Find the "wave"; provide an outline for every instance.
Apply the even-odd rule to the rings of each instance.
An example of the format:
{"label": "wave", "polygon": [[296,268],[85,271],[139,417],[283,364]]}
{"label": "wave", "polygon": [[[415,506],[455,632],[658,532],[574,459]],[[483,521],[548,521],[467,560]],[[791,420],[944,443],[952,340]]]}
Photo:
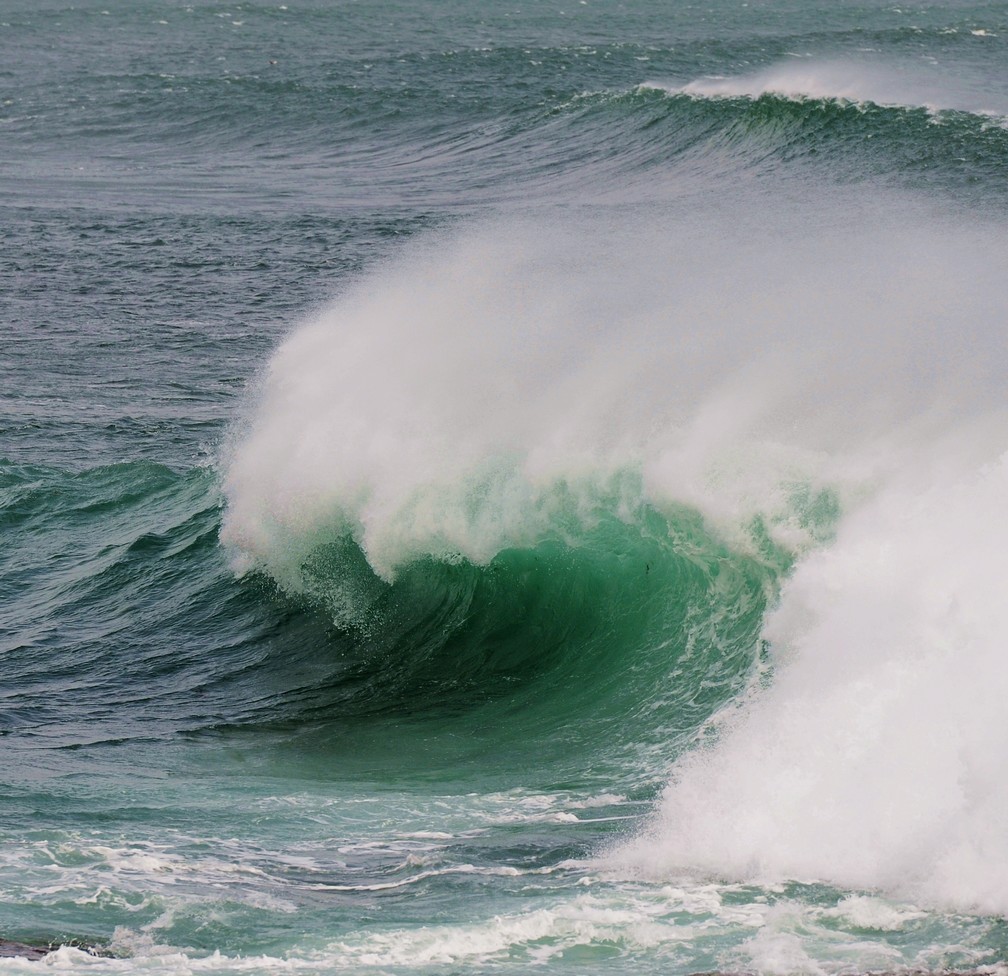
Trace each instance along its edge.
{"label": "wave", "polygon": [[694,513],[619,509],[639,488],[628,474],[597,497],[593,512],[579,511],[573,491],[555,499],[555,532],[532,545],[501,550],[484,564],[445,555],[420,557],[399,568],[393,581],[378,576],[352,538],[333,531],[330,541],[313,547],[298,568],[300,585],[283,593],[256,576],[233,579],[217,543],[220,515],[217,473],[208,467],[179,471],[145,461],[79,470],[0,464],[0,519],[7,543],[0,559],[2,578],[16,586],[0,617],[0,629],[17,637],[7,646],[7,686],[0,714],[0,734],[15,734],[18,747],[57,748],[177,734],[242,734],[243,729],[281,728],[315,736],[316,745],[365,721],[398,722],[405,716],[507,726],[495,739],[522,760],[530,744],[548,741],[578,713],[584,718],[554,749],[554,762],[581,761],[587,749],[601,748],[610,766],[622,751],[611,744],[626,723],[639,726],[630,753],[669,735],[688,736],[744,683],[759,653],[756,634],[783,557],[769,547],[759,559],[732,552],[707,533]]}
{"label": "wave", "polygon": [[621,500],[640,492],[628,475],[599,497],[592,513],[578,511],[572,491],[556,499],[556,533],[528,547],[502,550],[483,565],[459,557],[427,556],[410,561],[390,581],[377,575],[351,537],[338,535],[312,549],[298,568],[300,585],[281,594],[258,578],[232,579],[217,543],[220,513],[216,473],[211,469],[175,470],[145,461],[74,471],[0,464],[0,517],[8,541],[0,566],[5,581],[26,580],[0,618],[18,638],[8,646],[7,688],[0,714],[0,734],[16,733],[19,743],[58,748],[171,734],[281,727],[317,735],[408,716],[496,723],[495,712],[506,712],[508,733],[497,735],[498,749],[507,741],[520,757],[532,742],[547,740],[575,714],[584,716],[577,731],[566,735],[554,759],[566,762],[601,743],[610,765],[620,752],[604,738],[629,723],[639,726],[631,752],[668,735],[688,736],[744,683],[759,653],[757,630],[784,557],[768,546],[759,559],[731,552],[711,536],[692,512],[660,513],[642,505],[620,512]]}
{"label": "wave", "polygon": [[[425,83],[403,90],[396,73],[369,73],[366,84],[336,75],[296,79],[269,72],[239,77],[110,76],[95,80],[89,96],[102,110],[65,119],[65,130],[100,149],[110,137],[130,138],[132,151],[180,168],[175,179],[188,179],[203,192],[222,192],[207,158],[219,158],[232,167],[235,192],[253,193],[264,178],[353,214],[386,212],[391,198],[420,210],[457,212],[460,199],[476,206],[553,204],[559,199],[638,203],[720,191],[722,180],[753,182],[786,172],[798,180],[862,182],[883,178],[898,186],[923,187],[955,196],[974,193],[1001,206],[1008,155],[1008,94],[976,85],[937,65],[932,72],[914,63],[881,67],[869,60],[805,59],[778,64],[747,75],[696,78],[694,65],[670,64],[671,81],[646,75],[631,53],[614,51],[627,62],[617,74],[585,74],[581,82],[528,97],[538,82],[527,51],[446,53],[410,63]],[[481,78],[464,100],[454,97],[460,69],[478,76],[491,57],[500,83],[490,90]],[[22,138],[33,142],[49,131],[20,124]],[[120,177],[145,182],[143,174],[122,171]]]}
{"label": "wave", "polygon": [[835,880],[857,887],[898,887],[901,870],[928,900],[1001,909],[1004,851],[995,833],[1005,795],[994,771],[1008,748],[1008,729],[988,714],[1005,690],[995,655],[1006,621],[994,606],[1000,532],[1004,469],[1003,233],[886,202],[867,225],[842,196],[817,202],[814,223],[795,198],[758,199],[726,216],[714,209],[657,220],[625,216],[564,223],[495,222],[431,240],[361,280],[340,302],[293,332],[263,374],[225,460],[223,538],[239,573],[265,574],[290,594],[318,605],[380,660],[378,685],[456,704],[492,700],[509,705],[521,738],[577,720],[576,753],[602,738],[611,755],[627,757],[626,742],[640,742],[638,777],[654,776],[698,734],[707,742],[680,760],[652,830],[615,860],[652,873]]}

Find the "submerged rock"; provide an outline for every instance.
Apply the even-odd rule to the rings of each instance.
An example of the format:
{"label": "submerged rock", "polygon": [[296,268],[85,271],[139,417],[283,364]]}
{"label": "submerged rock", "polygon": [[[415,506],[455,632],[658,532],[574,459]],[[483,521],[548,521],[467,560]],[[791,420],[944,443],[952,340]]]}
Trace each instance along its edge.
{"label": "submerged rock", "polygon": [[0,938],[0,958],[8,958],[19,957],[31,960],[38,960],[65,946],[81,950],[93,956],[106,957],[113,955],[105,947],[72,939],[61,942],[51,942],[44,945],[24,943],[17,941]]}

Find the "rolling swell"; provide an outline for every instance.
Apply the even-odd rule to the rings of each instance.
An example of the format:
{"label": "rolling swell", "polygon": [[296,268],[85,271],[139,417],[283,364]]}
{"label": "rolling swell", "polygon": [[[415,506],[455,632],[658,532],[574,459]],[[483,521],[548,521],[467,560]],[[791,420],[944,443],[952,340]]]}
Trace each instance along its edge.
{"label": "rolling swell", "polygon": [[[4,121],[6,129],[40,151],[64,150],[68,133],[77,145],[98,153],[111,137],[123,143],[125,154],[102,162],[107,177],[143,187],[151,172],[195,197],[223,199],[220,181],[204,161],[215,152],[229,173],[230,193],[254,198],[263,179],[284,185],[283,199],[330,203],[356,211],[397,205],[457,211],[460,199],[466,206],[555,200],[559,196],[649,200],[705,187],[712,175],[762,179],[771,172],[807,175],[809,166],[831,179],[855,182],[884,178],[901,187],[939,187],[953,193],[981,183],[987,199],[1003,185],[1008,159],[1005,96],[969,88],[959,77],[920,66],[918,29],[800,31],[766,47],[758,62],[734,50],[730,39],[684,38],[679,45],[597,42],[526,44],[503,33],[493,47],[465,40],[430,50],[386,50],[378,37],[361,58],[334,62],[318,51],[295,72],[287,67],[272,15],[260,25],[259,46],[240,66],[219,66],[205,28],[223,26],[214,15],[192,36],[197,48],[166,52],[157,70],[140,70],[126,57],[103,74],[79,78],[74,103],[54,109],[29,78]],[[948,58],[985,42],[961,25],[929,27],[929,38]],[[863,52],[871,45],[896,45],[900,56],[887,64]],[[48,132],[64,134],[54,145]]]}
{"label": "rolling swell", "polygon": [[[298,169],[336,171],[351,182],[356,203],[376,192],[402,192],[403,170],[408,164],[412,199],[450,206],[453,193],[494,204],[526,197],[530,189],[546,200],[567,192],[644,196],[654,199],[656,174],[674,175],[687,190],[693,181],[706,185],[712,174],[762,176],[782,166],[824,166],[832,177],[857,182],[884,176],[900,186],[938,185],[950,191],[982,181],[987,194],[1008,172],[1008,115],[957,107],[954,97],[948,106],[928,104],[926,91],[917,101],[890,102],[881,97],[851,98],[840,84],[834,93],[821,85],[809,92],[773,90],[704,95],[702,83],[678,86],[644,83],[634,87],[563,93],[539,104],[523,104],[500,116],[492,106],[431,105],[429,93],[354,92],[353,109],[340,120],[336,131],[347,131],[320,154],[318,138],[307,140]],[[399,132],[400,139],[349,151],[343,148],[363,124],[373,125],[378,117]],[[232,136],[237,152],[266,146],[251,117],[249,133]],[[305,106],[293,113],[311,127],[329,123]],[[288,146],[295,151],[304,136],[292,131]],[[340,92],[329,92],[322,101],[341,100]]]}
{"label": "rolling swell", "polygon": [[[868,177],[886,177],[903,186],[934,184],[950,189],[981,183],[986,194],[1002,180],[1008,168],[1008,128],[1003,117],[953,108],[936,109],[922,104],[884,104],[834,95],[766,91],[705,94],[692,88],[645,84],[629,92],[585,94],[562,108],[562,122],[543,123],[545,128],[569,129],[558,155],[583,139],[586,150],[579,165],[602,175],[597,184],[612,183],[617,172],[644,188],[657,170],[671,168],[679,177],[699,183],[715,173],[764,175],[784,164],[827,166],[834,178],[859,182]],[[606,158],[591,161],[588,145],[606,145]],[[558,168],[558,159],[546,157],[541,165],[558,179]]]}
{"label": "rolling swell", "polygon": [[6,538],[0,569],[13,590],[0,618],[0,634],[8,635],[3,723],[43,745],[72,746],[87,742],[171,734],[240,716],[249,706],[236,691],[264,653],[254,647],[256,638],[266,636],[272,608],[264,608],[253,588],[235,586],[218,551],[219,498],[213,471],[205,467],[180,471],[139,460],[78,471],[7,464],[0,467],[0,521]]}

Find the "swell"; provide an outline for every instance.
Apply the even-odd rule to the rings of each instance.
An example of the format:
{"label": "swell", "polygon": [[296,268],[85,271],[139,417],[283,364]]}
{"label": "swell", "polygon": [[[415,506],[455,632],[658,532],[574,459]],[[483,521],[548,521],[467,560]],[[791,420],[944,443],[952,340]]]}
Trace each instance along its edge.
{"label": "swell", "polygon": [[0,559],[0,579],[11,594],[0,613],[7,671],[3,701],[4,729],[52,746],[165,734],[228,707],[226,701],[200,698],[222,670],[239,670],[256,617],[248,595],[231,586],[217,553],[219,501],[213,472],[202,467],[180,472],[151,462],[130,462],[77,471],[7,464],[0,467],[0,517],[6,544]]}
{"label": "swell", "polygon": [[[353,92],[352,109],[337,121],[320,117],[314,101],[341,100],[341,91],[305,94],[290,114],[297,127],[288,133],[282,157],[297,152],[299,169],[312,173],[335,169],[362,191],[403,192],[403,174],[409,172],[412,199],[446,203],[452,194],[464,193],[470,200],[497,203],[524,197],[531,187],[546,200],[564,192],[625,193],[632,189],[653,198],[655,174],[671,170],[682,180],[709,181],[712,172],[729,176],[764,175],[784,164],[823,167],[833,176],[855,181],[884,176],[901,185],[939,184],[951,192],[981,182],[988,193],[1003,184],[1008,168],[1008,115],[929,105],[924,92],[920,103],[896,104],[829,94],[766,91],[706,96],[701,89],[668,90],[644,85],[544,100],[519,106],[500,116],[492,106],[430,104],[433,96],[379,91]],[[198,150],[231,145],[235,151],[262,150],[277,134],[262,135],[249,105],[249,129],[221,137],[234,123],[233,96],[170,137]],[[276,92],[255,86],[248,96],[255,103],[276,97]],[[373,137],[383,127],[396,133],[396,138]]]}
{"label": "swell", "polygon": [[[886,76],[870,64],[811,59],[801,71],[785,63],[756,75],[712,80],[675,60],[655,56],[645,68],[618,45],[611,50],[463,51],[408,57],[398,74],[383,62],[360,84],[340,69],[292,78],[279,71],[219,77],[163,74],[107,76],[83,100],[92,107],[54,130],[99,150],[111,140],[199,185],[216,186],[218,167],[227,165],[236,189],[297,174],[298,182],[356,209],[373,205],[386,209],[390,195],[402,205],[455,209],[462,197],[471,205],[552,199],[567,194],[652,199],[663,194],[657,177],[675,177],[678,193],[694,184],[709,189],[711,175],[757,179],[784,167],[801,174],[810,167],[832,180],[854,181],[886,179],[899,186],[938,188],[959,195],[978,185],[987,196],[1000,193],[1008,167],[1008,106],[1003,95],[958,91],[949,80],[904,76],[892,68]],[[547,86],[529,61],[554,61],[581,81]],[[591,72],[576,64],[580,55],[592,62],[608,53],[620,58],[621,68]],[[38,126],[28,118],[21,136],[34,144]],[[143,171],[122,170],[121,178],[143,181]],[[500,73],[492,86],[478,70]]]}

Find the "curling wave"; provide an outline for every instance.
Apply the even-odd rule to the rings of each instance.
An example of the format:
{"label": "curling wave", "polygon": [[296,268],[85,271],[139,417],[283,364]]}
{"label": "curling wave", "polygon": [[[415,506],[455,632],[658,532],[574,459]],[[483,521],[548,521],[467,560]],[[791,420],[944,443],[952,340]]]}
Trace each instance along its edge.
{"label": "curling wave", "polygon": [[[994,652],[1005,622],[987,616],[990,586],[972,587],[971,559],[954,554],[956,515],[972,511],[969,490],[934,519],[945,485],[984,470],[1003,453],[1002,236],[907,210],[898,233],[850,225],[846,211],[795,238],[789,218],[761,218],[759,231],[710,211],[670,229],[642,221],[559,226],[496,224],[437,239],[359,282],[338,304],[291,334],[264,374],[225,461],[227,507],[221,533],[239,573],[266,574],[288,593],[322,606],[357,649],[361,699],[339,693],[348,708],[498,702],[520,737],[577,723],[579,743],[609,741],[608,756],[628,755],[627,742],[649,751],[640,776],[653,775],[655,747],[671,762],[701,728],[715,741],[681,759],[654,828],[622,861],[673,875],[700,872],[733,879],[800,878],[882,888],[944,829],[950,838],[926,864],[935,884],[919,888],[930,899],[1000,910],[1001,847],[990,840],[1004,791],[989,774],[1006,747],[1002,725],[971,717],[972,701],[986,713],[1003,688]],[[983,521],[996,516],[1003,463],[979,481],[983,515],[963,529],[968,550],[982,553],[981,584],[1003,546],[984,542]],[[907,795],[930,807],[919,834],[904,831],[896,812]],[[963,682],[956,704],[932,726],[952,668]],[[919,760],[920,744],[948,734],[938,771]],[[954,886],[986,850],[999,867]],[[763,641],[777,676],[764,693]],[[956,604],[935,616],[926,608],[947,592]],[[911,839],[901,855],[881,825]],[[766,616],[794,560],[778,609]]]}

